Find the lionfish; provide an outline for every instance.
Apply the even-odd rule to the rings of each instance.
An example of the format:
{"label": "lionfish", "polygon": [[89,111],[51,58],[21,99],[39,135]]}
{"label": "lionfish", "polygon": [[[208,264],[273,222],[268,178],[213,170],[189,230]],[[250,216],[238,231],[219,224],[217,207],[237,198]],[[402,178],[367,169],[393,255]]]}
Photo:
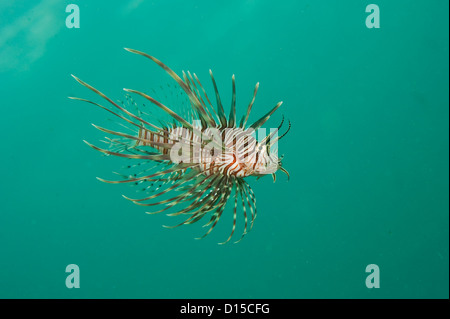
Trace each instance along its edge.
{"label": "lionfish", "polygon": [[[121,125],[131,130],[133,135],[104,128],[93,124],[94,127],[115,137],[106,137],[109,148],[105,149],[93,145],[85,141],[90,147],[105,154],[131,159],[140,160],[137,164],[126,166],[140,169],[139,173],[127,175],[116,173],[122,176],[123,180],[113,181],[96,177],[101,181],[112,184],[127,183],[144,186],[146,197],[134,199],[121,195],[125,198],[141,206],[152,206],[161,205],[161,209],[146,213],[155,214],[175,208],[175,212],[166,214],[170,216],[186,215],[186,219],[177,225],[164,227],[171,228],[196,223],[208,215],[209,219],[204,226],[210,227],[200,239],[208,235],[215,227],[222,215],[229,199],[234,197],[233,223],[231,233],[222,244],[229,242],[235,232],[238,206],[242,207],[244,219],[244,229],[241,236],[235,243],[239,242],[252,228],[257,213],[255,196],[251,187],[244,179],[250,176],[262,177],[267,174],[272,174],[274,183],[276,179],[275,171],[280,170],[289,177],[288,171],[282,167],[281,159],[277,155],[277,141],[287,134],[291,126],[279,137],[278,132],[284,121],[284,117],[279,126],[262,139],[256,140],[256,131],[263,130],[261,127],[282,104],[281,101],[267,113],[251,125],[247,123],[258,89],[259,83],[254,87],[253,97],[248,105],[246,113],[238,123],[236,117],[236,91],[234,74],[232,78],[232,94],[231,109],[227,119],[212,71],[209,71],[215,93],[216,104],[215,108],[195,73],[182,72],[182,78],[171,69],[156,58],[140,51],[124,48],[128,51],[143,56],[153,61],[170,75],[185,94],[190,105],[191,116],[182,116],[154,98],[140,91],[123,88],[127,92],[127,99],[136,108],[135,112],[130,111],[125,104],[120,105],[92,86],[72,75],[81,84],[94,92],[110,103],[110,108],[84,98],[68,97],[71,99],[83,101],[100,107],[122,120]],[[132,100],[129,93],[143,97],[161,109],[171,117],[172,123],[159,121],[159,126],[146,119],[149,114],[138,108],[137,103]],[[146,164],[155,165],[146,169],[142,169]],[[151,169],[157,169],[152,174],[148,174]]]}

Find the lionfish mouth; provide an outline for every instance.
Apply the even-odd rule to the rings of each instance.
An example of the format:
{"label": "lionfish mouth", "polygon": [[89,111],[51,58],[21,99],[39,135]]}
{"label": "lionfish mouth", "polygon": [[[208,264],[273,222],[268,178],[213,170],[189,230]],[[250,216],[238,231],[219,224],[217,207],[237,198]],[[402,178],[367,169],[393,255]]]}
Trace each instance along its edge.
{"label": "lionfish mouth", "polygon": [[[86,142],[90,147],[107,155],[122,157],[133,162],[125,167],[125,173],[116,173],[122,179],[114,180],[97,179],[107,183],[116,184],[129,183],[145,194],[142,198],[123,197],[140,206],[158,208],[146,213],[151,214],[166,212],[168,216],[186,216],[181,222],[173,226],[164,226],[170,228],[192,224],[207,219],[203,227],[210,227],[199,239],[206,237],[216,227],[228,203],[232,208],[233,214],[232,230],[228,238],[219,244],[224,244],[230,241],[236,230],[238,207],[243,216],[242,234],[234,243],[240,242],[252,228],[257,214],[256,199],[252,189],[245,179],[249,176],[258,176],[265,175],[255,171],[254,167],[264,167],[270,164],[271,147],[287,134],[291,126],[280,137],[276,136],[278,130],[265,137],[263,143],[252,140],[251,133],[259,130],[282,104],[278,103],[268,112],[248,126],[249,116],[255,101],[259,83],[255,86],[252,98],[245,113],[238,122],[236,116],[236,96],[235,75],[232,76],[232,98],[229,116],[226,117],[224,109],[212,71],[209,71],[214,89],[215,107],[195,73],[183,72],[181,77],[159,60],[141,51],[125,48],[129,52],[148,58],[154,62],[169,74],[183,92],[190,106],[190,116],[182,116],[166,105],[147,94],[133,89],[124,89],[127,93],[125,102],[117,103],[95,88],[73,75],[74,79],[108,102],[108,107],[84,98],[68,97],[74,100],[79,100],[100,107],[116,117],[119,121],[118,125],[127,129],[131,134],[94,125],[99,130],[110,135],[104,140],[108,148],[102,148]],[[171,124],[160,120],[155,123],[155,118],[134,101],[133,95],[143,98],[162,110],[172,118]],[[276,168],[285,173],[289,180],[289,173],[283,168],[280,159],[275,162]],[[215,148],[220,151],[213,157],[211,148]],[[263,145],[267,148],[266,152],[259,152]],[[188,153],[179,157],[179,151]],[[275,181],[276,177],[275,172],[270,172]],[[219,135],[219,139],[210,138]]]}

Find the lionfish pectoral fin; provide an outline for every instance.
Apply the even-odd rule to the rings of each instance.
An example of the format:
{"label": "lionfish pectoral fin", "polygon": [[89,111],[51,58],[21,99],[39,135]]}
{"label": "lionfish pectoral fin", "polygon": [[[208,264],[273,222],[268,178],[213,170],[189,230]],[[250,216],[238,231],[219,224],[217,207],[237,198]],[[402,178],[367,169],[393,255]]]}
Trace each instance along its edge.
{"label": "lionfish pectoral fin", "polygon": [[136,94],[141,96],[148,100],[160,108],[176,120],[188,128],[192,129],[192,125],[189,123],[183,118],[175,112],[163,104],[155,100],[155,99],[144,93],[136,90],[131,89],[123,88],[124,91]]}

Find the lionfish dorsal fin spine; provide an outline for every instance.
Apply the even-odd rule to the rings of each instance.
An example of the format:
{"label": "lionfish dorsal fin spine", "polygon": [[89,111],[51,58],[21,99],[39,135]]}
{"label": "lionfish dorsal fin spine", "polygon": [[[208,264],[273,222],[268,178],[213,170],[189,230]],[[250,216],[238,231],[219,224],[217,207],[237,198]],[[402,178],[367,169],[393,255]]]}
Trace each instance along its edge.
{"label": "lionfish dorsal fin spine", "polygon": [[251,125],[250,127],[256,130],[260,128],[270,117],[282,104],[283,103],[282,101],[278,103],[277,104],[272,110],[267,113],[262,117]]}
{"label": "lionfish dorsal fin spine", "polygon": [[[153,61],[166,71],[179,85],[185,92],[188,95],[189,99],[199,114],[202,121],[208,120],[209,124],[212,125],[215,123],[213,119],[208,116],[202,106],[199,100],[195,94],[191,89],[186,77],[185,78],[186,82],[181,79],[173,70],[156,58],[145,53],[134,49],[124,48],[128,51],[136,54],[141,55],[150,59]],[[184,71],[183,74],[185,76]]]}
{"label": "lionfish dorsal fin spine", "polygon": [[195,94],[195,101],[194,99],[190,99],[191,105],[192,107],[196,112],[201,122],[202,126],[202,128],[204,128],[208,127],[208,122],[212,121],[211,120],[208,115],[207,115],[202,103],[200,103],[199,99],[195,91],[196,90],[192,90],[191,83],[186,74],[183,70],[182,72],[183,76],[185,82],[193,93],[194,96]]}
{"label": "lionfish dorsal fin spine", "polygon": [[243,128],[245,128],[247,122],[253,105],[255,101],[256,96],[259,86],[259,82],[255,85],[253,97],[247,108],[247,111],[244,119],[244,116],[241,121],[241,125],[239,125]]}
{"label": "lionfish dorsal fin spine", "polygon": [[[78,82],[89,89],[96,93],[109,102],[114,106],[126,114],[130,116],[136,120],[142,123],[150,126],[154,128],[159,129],[156,126],[146,121],[132,113],[120,106],[109,98],[104,94],[92,86],[72,74],[71,76]],[[88,100],[82,99],[83,100],[89,103],[94,104],[100,107],[105,109],[114,114],[116,114],[115,113],[108,109],[100,105],[95,103]],[[76,99],[80,99],[78,98],[73,98]]]}
{"label": "lionfish dorsal fin spine", "polygon": [[193,90],[201,104],[202,108],[206,114],[205,118],[206,118],[208,126],[211,127],[216,127],[217,124],[216,123],[213,116],[209,110],[201,95],[199,90],[190,72],[188,71],[187,71],[190,81],[192,84],[195,90]]}
{"label": "lionfish dorsal fin spine", "polygon": [[192,129],[192,125],[179,115],[175,112],[170,109],[166,106],[148,95],[142,92],[136,90],[124,88],[123,90],[127,92],[129,92],[137,94],[145,98],[151,102],[159,107],[175,119],[183,125],[190,129]]}
{"label": "lionfish dorsal fin spine", "polygon": [[[216,117],[219,121],[220,123],[219,117],[210,100],[206,92],[206,91],[195,73],[193,73],[193,75],[196,81],[202,90],[203,93],[212,111],[212,112]],[[215,126],[213,127],[217,127],[218,126],[216,121],[213,122],[215,122]]]}
{"label": "lionfish dorsal fin spine", "polygon": [[236,95],[235,80],[235,76],[233,73],[232,78],[232,99],[230,112],[228,124],[228,127],[232,128],[235,127],[236,119]]}
{"label": "lionfish dorsal fin spine", "polygon": [[216,82],[213,75],[212,70],[209,70],[209,71],[212,81],[213,84],[216,97],[216,101],[217,105],[219,120],[220,118],[220,123],[222,127],[227,127],[227,121],[223,107],[221,101]]}

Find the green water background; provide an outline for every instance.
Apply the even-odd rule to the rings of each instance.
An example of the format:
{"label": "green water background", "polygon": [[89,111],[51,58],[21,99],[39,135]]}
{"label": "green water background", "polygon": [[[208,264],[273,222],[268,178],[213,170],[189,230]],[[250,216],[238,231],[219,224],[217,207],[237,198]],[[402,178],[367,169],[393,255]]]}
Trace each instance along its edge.
{"label": "green water background", "polygon": [[[2,141],[0,165],[0,298],[449,298],[448,131],[448,1],[376,1],[381,11],[381,29],[367,29],[365,23],[367,1],[130,1],[42,1],[31,4],[25,0],[0,3],[0,122]],[[96,143],[101,136],[89,123],[106,124],[107,113],[84,103],[67,100],[67,95],[101,100],[70,77],[71,72],[115,99],[123,98],[123,86],[145,91],[172,80],[151,61],[127,52],[122,47],[138,48],[161,59],[176,71],[193,70],[211,92],[208,69],[213,69],[225,106],[229,107],[232,74],[236,75],[238,114],[244,113],[256,82],[261,82],[252,119],[265,113],[280,100],[285,102],[267,126],[276,128],[283,113],[292,123],[292,130],[280,143],[280,152],[286,155],[283,163],[292,176],[288,183],[282,173],[274,185],[270,177],[249,181],[257,196],[258,215],[253,229],[240,244],[216,245],[228,237],[232,224],[230,208],[210,237],[200,241],[193,240],[207,229],[196,225],[167,230],[160,225],[176,223],[171,217],[145,214],[146,210],[123,199],[120,194],[134,195],[130,188],[100,183],[95,176],[108,178],[124,164],[122,159],[102,157],[84,144],[83,139]],[[80,29],[65,28],[66,4],[78,3],[81,13]],[[66,265],[74,263],[81,268],[81,289],[66,289]],[[367,264],[380,266],[380,289],[368,289],[365,285]],[[242,229],[242,218],[238,219],[238,234]]]}

